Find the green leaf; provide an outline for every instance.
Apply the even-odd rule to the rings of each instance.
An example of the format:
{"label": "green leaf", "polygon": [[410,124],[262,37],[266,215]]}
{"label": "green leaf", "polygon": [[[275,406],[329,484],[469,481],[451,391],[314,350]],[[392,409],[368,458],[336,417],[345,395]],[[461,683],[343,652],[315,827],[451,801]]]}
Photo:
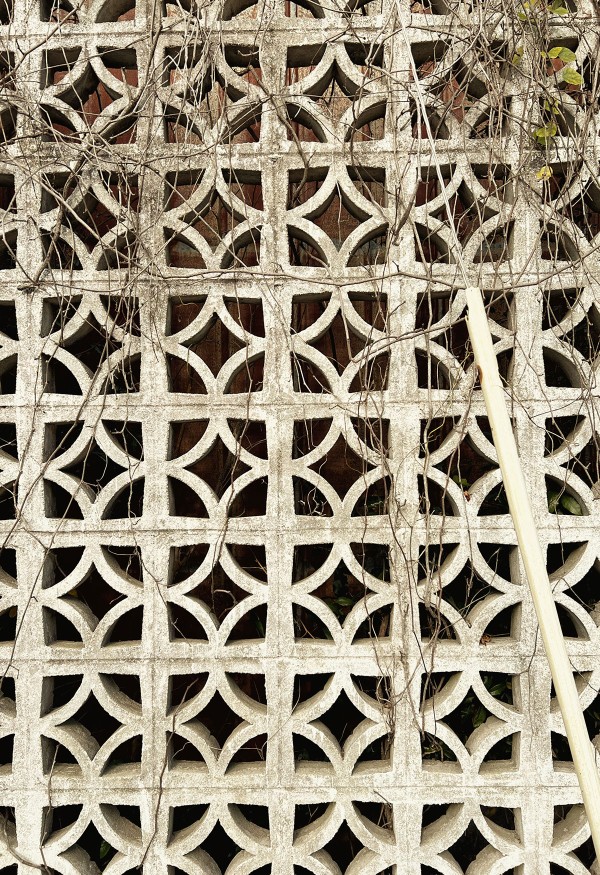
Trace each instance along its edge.
{"label": "green leaf", "polygon": [[459,477],[459,476],[460,475],[456,474],[452,476],[452,480],[464,489],[468,489],[469,487],[469,483],[467,479]]}
{"label": "green leaf", "polygon": [[566,47],[563,47],[560,52],[558,56],[564,62],[568,63],[576,61],[576,56],[574,52],[570,49]]}
{"label": "green leaf", "polygon": [[544,144],[556,135],[558,130],[556,122],[552,120],[534,131],[534,137],[539,141]]}
{"label": "green leaf", "polygon": [[566,7],[562,5],[562,0],[553,0],[552,4],[550,8],[552,13],[561,16],[568,15],[569,11]]}
{"label": "green leaf", "polygon": [[581,506],[577,500],[571,496],[564,493],[560,500],[560,504],[569,514],[579,516],[583,515]]}
{"label": "green leaf", "polygon": [[[558,58],[566,63],[568,63],[576,61],[576,55],[571,49],[562,46],[558,46],[551,49],[548,53],[548,57],[552,59]],[[546,55],[542,52],[542,56]]]}
{"label": "green leaf", "polygon": [[110,851],[111,851],[111,847],[107,841],[103,840],[100,846],[99,854],[99,858],[102,859],[107,856]]}
{"label": "green leaf", "polygon": [[548,491],[547,497],[548,499],[548,509],[550,513],[558,513],[558,506],[560,497],[560,493],[555,491]]}
{"label": "green leaf", "polygon": [[552,99],[553,100],[544,99],[544,110],[548,112],[552,112],[554,115],[558,115],[562,116],[559,105],[557,101]]}
{"label": "green leaf", "polygon": [[491,695],[495,697],[499,697],[505,691],[506,687],[506,683],[499,683],[492,687],[489,691]]}
{"label": "green leaf", "polygon": [[544,165],[536,174],[536,179],[542,181],[546,181],[550,179],[553,175],[553,169],[547,165]]}
{"label": "green leaf", "polygon": [[581,85],[583,82],[582,76],[577,71],[569,67],[565,67],[562,72],[562,79],[569,84],[574,85]]}
{"label": "green leaf", "polygon": [[345,596],[341,596],[334,600],[336,604],[344,607],[353,606],[356,604],[356,599],[349,597]]}
{"label": "green leaf", "polygon": [[473,717],[472,723],[474,728],[478,727],[484,723],[486,719],[486,712],[482,705],[480,706],[477,711]]}

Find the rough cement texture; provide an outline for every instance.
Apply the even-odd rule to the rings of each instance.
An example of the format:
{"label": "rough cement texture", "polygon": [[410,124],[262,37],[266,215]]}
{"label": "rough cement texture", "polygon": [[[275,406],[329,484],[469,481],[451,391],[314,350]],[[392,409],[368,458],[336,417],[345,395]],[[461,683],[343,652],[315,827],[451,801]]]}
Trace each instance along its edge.
{"label": "rough cement texture", "polygon": [[[586,709],[600,684],[598,614],[597,389],[598,298],[596,240],[575,225],[562,201],[562,237],[547,230],[533,207],[543,155],[522,164],[524,94],[509,76],[503,119],[481,63],[464,48],[467,28],[440,7],[402,6],[400,27],[391,0],[349,14],[341,0],[297,6],[278,0],[198,4],[126,0],[69,5],[15,0],[11,16],[0,0],[0,60],[11,72],[0,87],[2,218],[0,260],[1,657],[4,674],[0,704],[0,873],[251,875],[433,875],[540,875],[590,872],[589,835],[500,481],[499,470],[461,319],[466,280],[484,287],[523,462]],[[451,77],[443,90],[416,85],[411,58],[426,79],[443,43],[448,70],[462,61],[475,83],[468,95]],[[590,158],[569,195],[574,200],[598,171]],[[427,102],[436,150],[429,142],[418,94]],[[585,270],[568,262],[569,246],[587,255]],[[556,146],[556,175],[570,155]],[[458,214],[453,231],[446,208]]]}

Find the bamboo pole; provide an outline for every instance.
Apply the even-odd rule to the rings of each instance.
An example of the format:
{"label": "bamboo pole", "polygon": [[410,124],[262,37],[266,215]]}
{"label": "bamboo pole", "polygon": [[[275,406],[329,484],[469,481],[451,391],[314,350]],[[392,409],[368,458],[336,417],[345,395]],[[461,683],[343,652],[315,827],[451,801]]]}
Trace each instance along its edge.
{"label": "bamboo pole", "polygon": [[472,287],[466,290],[468,312],[467,324],[476,362],[509,506],[538,621],[542,639],[549,664],[594,844],[597,860],[600,860],[600,779],[595,760],[595,750],[589,738],[556,608],[538,535],[511,425],[480,289]]}

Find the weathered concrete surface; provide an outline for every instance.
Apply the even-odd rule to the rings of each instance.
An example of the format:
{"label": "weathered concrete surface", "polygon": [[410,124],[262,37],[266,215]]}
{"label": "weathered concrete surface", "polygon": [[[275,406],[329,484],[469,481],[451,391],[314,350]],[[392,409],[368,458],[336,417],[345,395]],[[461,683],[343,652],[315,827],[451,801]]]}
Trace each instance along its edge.
{"label": "weathered concrete surface", "polygon": [[[461,319],[466,281],[490,290],[490,319],[512,398],[516,432],[586,708],[598,687],[595,355],[599,336],[594,225],[583,230],[563,197],[561,240],[542,230],[539,169],[547,158],[528,145],[529,110],[518,77],[465,49],[474,33],[467,19],[402,5],[369,3],[351,15],[339,0],[297,6],[278,0],[219,3],[93,2],[77,8],[21,0],[10,19],[0,0],[0,59],[13,73],[0,85],[2,246],[0,253],[0,494],[3,698],[0,702],[0,782],[5,815],[0,871],[82,873],[104,868],[109,873],[370,873],[469,875],[589,871],[586,828],[571,767],[527,591]],[[569,190],[574,203],[595,172],[591,158]],[[556,181],[574,155],[558,144],[551,160]],[[495,88],[501,80],[507,104],[501,125]],[[583,270],[566,259],[578,250],[586,256]],[[578,68],[594,51],[579,42]],[[420,101],[428,107],[433,153]],[[592,188],[587,222],[596,221]]]}

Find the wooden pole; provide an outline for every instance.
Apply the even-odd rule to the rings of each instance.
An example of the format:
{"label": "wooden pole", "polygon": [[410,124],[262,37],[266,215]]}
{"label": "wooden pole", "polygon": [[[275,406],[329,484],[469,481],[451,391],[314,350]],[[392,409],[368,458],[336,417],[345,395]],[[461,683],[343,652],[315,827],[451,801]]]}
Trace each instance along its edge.
{"label": "wooden pole", "polygon": [[466,290],[468,312],[467,324],[499,463],[511,513],[538,621],[542,639],[549,664],[591,832],[597,859],[600,860],[600,779],[596,763],[596,752],[589,738],[560,624],[543,554],[540,545],[535,523],[506,404],[505,392],[501,381],[491,335],[480,290],[472,287]]}

